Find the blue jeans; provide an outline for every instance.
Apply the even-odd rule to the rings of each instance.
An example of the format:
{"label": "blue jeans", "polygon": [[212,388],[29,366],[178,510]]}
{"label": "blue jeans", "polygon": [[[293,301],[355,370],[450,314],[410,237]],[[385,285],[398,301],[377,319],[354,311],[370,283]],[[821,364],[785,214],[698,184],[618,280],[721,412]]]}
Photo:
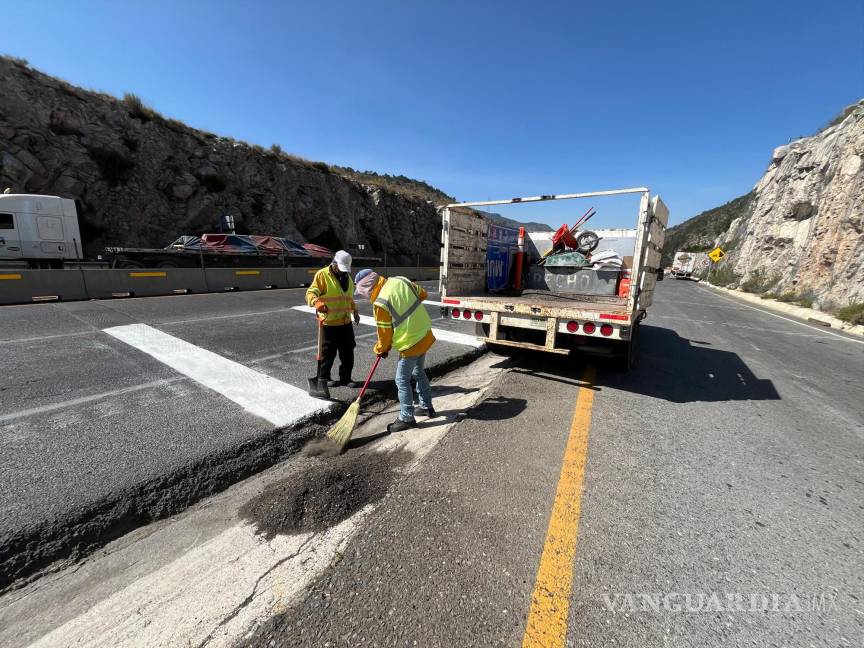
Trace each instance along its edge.
{"label": "blue jeans", "polygon": [[431,387],[424,368],[425,354],[418,356],[401,358],[397,364],[395,380],[400,404],[400,412],[399,419],[405,422],[414,422],[414,409],[411,385],[412,376],[417,384],[417,390],[421,407],[428,408],[432,407]]}

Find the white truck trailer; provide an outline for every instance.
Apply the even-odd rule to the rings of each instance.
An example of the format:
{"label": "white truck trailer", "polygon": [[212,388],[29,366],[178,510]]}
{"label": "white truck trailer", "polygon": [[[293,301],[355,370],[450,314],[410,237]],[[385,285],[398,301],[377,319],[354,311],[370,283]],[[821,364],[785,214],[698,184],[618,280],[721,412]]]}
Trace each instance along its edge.
{"label": "white truck trailer", "polygon": [[0,261],[30,263],[32,267],[62,267],[63,261],[80,259],[83,255],[75,201],[51,196],[19,194],[0,194]]}
{"label": "white truck trailer", "polygon": [[707,254],[703,252],[691,252],[679,251],[675,253],[671,269],[671,276],[676,279],[688,279],[696,277],[702,270],[706,269],[709,261]]}
{"label": "white truck trailer", "polygon": [[[591,354],[617,357],[624,368],[630,369],[637,361],[639,323],[651,305],[669,213],[659,196],[650,197],[649,188],[638,188],[451,204],[440,208],[443,219],[440,290],[445,317],[475,321],[478,336],[489,344],[565,354],[575,350]],[[614,289],[610,291],[595,289],[609,284],[609,272],[582,268],[552,282],[547,289],[530,287],[509,293],[489,291],[487,281],[487,251],[491,220],[473,207],[612,196],[624,194],[641,194],[633,237],[631,254],[623,254],[623,268],[613,271]],[[531,273],[544,272],[537,263],[549,244],[550,232],[526,233],[524,267]],[[604,249],[603,231],[597,231],[602,236],[597,251]]]}

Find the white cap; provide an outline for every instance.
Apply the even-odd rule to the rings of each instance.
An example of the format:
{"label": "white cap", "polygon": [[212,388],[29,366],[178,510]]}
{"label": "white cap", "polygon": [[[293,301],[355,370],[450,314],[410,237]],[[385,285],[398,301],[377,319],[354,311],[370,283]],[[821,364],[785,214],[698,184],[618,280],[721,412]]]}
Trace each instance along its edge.
{"label": "white cap", "polygon": [[350,254],[343,250],[340,250],[335,253],[334,258],[334,262],[338,268],[342,272],[350,272],[351,270],[352,258]]}

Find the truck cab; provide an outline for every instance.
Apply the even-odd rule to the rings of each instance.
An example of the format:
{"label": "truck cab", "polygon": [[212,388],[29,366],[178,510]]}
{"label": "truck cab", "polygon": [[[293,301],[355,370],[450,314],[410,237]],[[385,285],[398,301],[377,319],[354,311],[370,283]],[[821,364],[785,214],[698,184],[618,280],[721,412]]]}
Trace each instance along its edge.
{"label": "truck cab", "polygon": [[62,267],[64,260],[79,259],[81,240],[74,200],[50,196],[19,194],[0,194],[0,263],[7,265],[27,265],[31,267]]}

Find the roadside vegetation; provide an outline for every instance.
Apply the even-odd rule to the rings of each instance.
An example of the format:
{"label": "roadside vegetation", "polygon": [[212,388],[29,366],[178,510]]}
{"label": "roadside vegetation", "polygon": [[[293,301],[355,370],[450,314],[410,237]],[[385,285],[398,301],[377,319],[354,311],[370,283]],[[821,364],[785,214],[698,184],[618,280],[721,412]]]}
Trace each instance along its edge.
{"label": "roadside vegetation", "polygon": [[737,282],[739,278],[730,268],[724,267],[716,267],[709,270],[707,277],[708,282],[714,285],[725,287]]}
{"label": "roadside vegetation", "polygon": [[812,308],[817,296],[810,290],[798,293],[793,291],[789,291],[782,293],[766,292],[759,296],[763,299],[771,299],[785,303],[795,304],[807,308]]}
{"label": "roadside vegetation", "polygon": [[864,325],[864,302],[855,302],[838,310],[836,316],[840,319],[854,325]]}
{"label": "roadside vegetation", "polygon": [[740,285],[740,289],[746,292],[758,294],[765,293],[779,282],[780,278],[777,274],[768,274],[763,271],[757,270],[749,275]]}

